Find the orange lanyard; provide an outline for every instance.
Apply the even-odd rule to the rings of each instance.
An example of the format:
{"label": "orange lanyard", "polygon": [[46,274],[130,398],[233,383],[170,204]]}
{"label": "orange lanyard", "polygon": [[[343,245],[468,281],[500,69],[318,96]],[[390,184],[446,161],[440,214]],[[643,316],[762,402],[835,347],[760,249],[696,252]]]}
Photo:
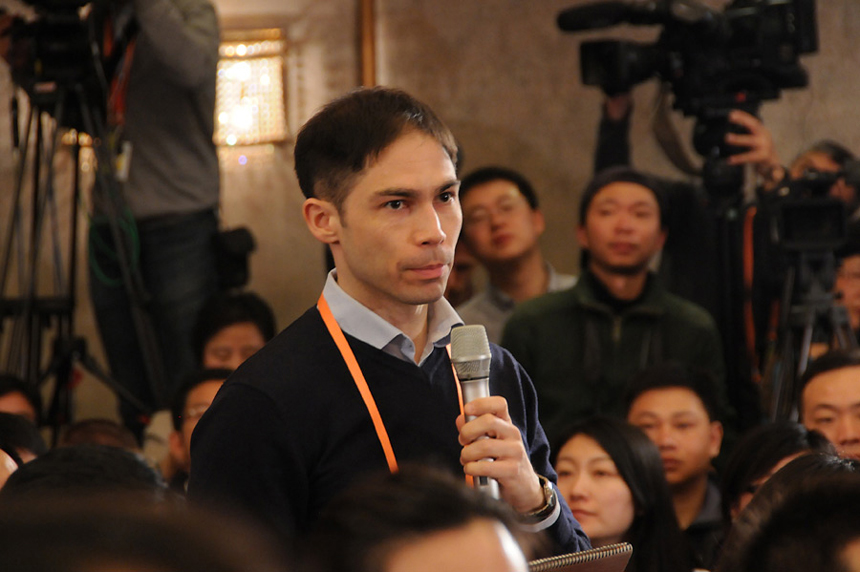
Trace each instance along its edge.
{"label": "orange lanyard", "polygon": [[[353,378],[355,384],[371,417],[378,438],[382,447],[391,473],[396,473],[398,469],[396,458],[385,426],[369,387],[351,348],[333,315],[322,293],[316,305],[329,332],[337,346]],[[459,380],[452,364],[452,370],[455,381],[461,414],[463,412],[464,404]],[[468,483],[472,484],[472,477],[467,475],[466,479]],[[447,348],[450,359],[450,344]]]}

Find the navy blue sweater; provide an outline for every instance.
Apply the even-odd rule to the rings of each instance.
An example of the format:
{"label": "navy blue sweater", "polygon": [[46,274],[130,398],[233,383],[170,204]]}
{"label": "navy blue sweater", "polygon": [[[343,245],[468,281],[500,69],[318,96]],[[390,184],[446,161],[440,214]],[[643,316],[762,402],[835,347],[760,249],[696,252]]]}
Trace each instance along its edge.
{"label": "navy blue sweater", "polygon": [[[316,308],[312,308],[238,369],[223,386],[212,405],[197,425],[192,441],[192,468],[188,491],[193,500],[241,508],[289,535],[305,533],[330,499],[362,474],[388,468],[370,417],[351,376]],[[462,476],[456,419],[460,410],[450,361],[444,349],[438,347],[421,366],[394,357],[348,335],[348,341],[365,376],[387,430],[398,462],[433,463]],[[505,350],[492,345],[490,394],[505,396],[513,423],[519,427],[535,471],[555,481],[555,474],[549,462],[549,445],[538,421],[536,394],[525,372]],[[547,530],[563,552],[589,548],[587,539],[565,505],[557,523]]]}

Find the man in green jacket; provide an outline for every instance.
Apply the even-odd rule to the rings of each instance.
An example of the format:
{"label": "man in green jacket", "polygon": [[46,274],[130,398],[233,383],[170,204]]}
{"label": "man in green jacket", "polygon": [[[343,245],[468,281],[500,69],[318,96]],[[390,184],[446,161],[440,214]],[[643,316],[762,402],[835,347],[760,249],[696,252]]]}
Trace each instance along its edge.
{"label": "man in green jacket", "polygon": [[567,424],[596,413],[624,416],[623,395],[631,377],[648,366],[670,360],[707,369],[713,372],[720,385],[717,392],[724,397],[725,366],[719,334],[713,319],[704,309],[663,289],[648,267],[665,242],[665,205],[659,187],[648,177],[625,166],[604,171],[596,176],[583,193],[577,237],[587,258],[587,268],[573,288],[534,299],[519,306],[505,328],[501,345],[510,350],[531,376],[538,393],[541,419],[552,444]]}

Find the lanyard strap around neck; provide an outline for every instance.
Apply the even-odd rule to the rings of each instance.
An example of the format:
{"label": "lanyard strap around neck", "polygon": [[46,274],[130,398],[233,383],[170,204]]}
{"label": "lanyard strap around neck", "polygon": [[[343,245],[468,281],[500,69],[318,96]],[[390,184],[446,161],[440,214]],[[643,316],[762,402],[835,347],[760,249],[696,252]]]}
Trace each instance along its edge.
{"label": "lanyard strap around neck", "polygon": [[[374,427],[383,450],[391,473],[396,473],[398,469],[396,458],[385,426],[369,387],[352,350],[331,311],[322,293],[316,305],[329,332],[337,346],[350,372],[372,420]],[[464,404],[459,380],[452,364],[452,371],[454,375],[460,409],[463,414]],[[467,475],[467,482],[471,483],[471,476]],[[450,344],[447,349],[450,358]]]}

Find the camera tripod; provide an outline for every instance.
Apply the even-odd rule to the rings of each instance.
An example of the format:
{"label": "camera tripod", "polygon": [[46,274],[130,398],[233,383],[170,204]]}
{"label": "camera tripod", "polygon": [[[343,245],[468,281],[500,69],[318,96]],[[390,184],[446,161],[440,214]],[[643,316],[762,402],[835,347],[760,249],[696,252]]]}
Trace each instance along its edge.
{"label": "camera tripod", "polygon": [[781,312],[775,344],[768,357],[762,386],[764,403],[771,419],[797,419],[798,379],[805,371],[813,355],[813,344],[818,340],[822,340],[828,348],[850,348],[858,345],[846,308],[836,303],[836,296],[832,291],[836,268],[835,258],[832,251],[796,252],[794,263],[788,268],[780,308]]}
{"label": "camera tripod", "polygon": [[[65,241],[60,240],[60,215],[55,188],[54,160],[61,137],[70,121],[78,121],[80,130],[91,136],[97,164],[93,200],[102,210],[109,225],[124,285],[132,306],[135,328],[147,366],[146,374],[154,394],[160,402],[164,401],[164,374],[154,330],[146,308],[147,295],[132,255],[132,246],[118,224],[125,207],[114,168],[114,155],[99,107],[92,103],[83,82],[59,83],[49,98],[31,96],[31,107],[24,134],[17,146],[18,159],[15,186],[0,264],[0,349],[5,349],[0,368],[22,378],[40,388],[53,376],[55,382],[46,421],[52,428],[55,442],[62,426],[71,421],[74,366],[79,364],[145,417],[151,414],[150,408],[103,370],[88,351],[86,341],[75,334],[74,315],[76,293],[78,213],[81,200],[80,139],[78,134],[72,147],[72,191],[65,215],[69,230]],[[33,148],[29,229],[25,228],[26,223],[24,199],[28,167],[28,153]],[[45,284],[43,269],[46,257],[50,258],[53,274],[51,284]],[[8,281],[13,270],[17,270],[17,293],[9,294]],[[44,359],[47,329],[54,332],[49,359]],[[51,253],[44,254],[45,239],[50,239]]]}

